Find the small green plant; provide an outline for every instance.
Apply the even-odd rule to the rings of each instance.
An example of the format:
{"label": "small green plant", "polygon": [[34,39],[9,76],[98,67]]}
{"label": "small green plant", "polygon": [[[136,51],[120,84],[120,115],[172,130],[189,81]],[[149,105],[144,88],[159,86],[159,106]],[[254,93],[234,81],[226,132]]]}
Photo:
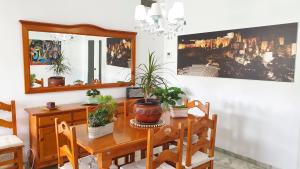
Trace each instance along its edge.
{"label": "small green plant", "polygon": [[97,127],[104,126],[112,122],[113,122],[114,116],[114,112],[115,112],[117,108],[117,104],[113,99],[111,96],[106,96],[100,95],[102,96],[97,96],[97,99],[99,104],[99,108],[94,112],[89,112],[88,118],[89,122],[89,127]]}
{"label": "small green plant", "polygon": [[96,89],[91,89],[87,91],[86,95],[90,97],[96,97],[94,96],[100,95],[100,91]]}
{"label": "small green plant", "polygon": [[166,88],[157,87],[154,92],[153,95],[154,95],[158,98],[159,98],[161,103],[164,110],[170,110],[170,106],[174,107],[175,106],[177,101],[181,99],[184,94],[185,96],[185,94],[180,88],[176,87],[164,87]]}
{"label": "small green plant", "polygon": [[61,51],[59,55],[59,56],[52,61],[50,66],[50,70],[52,70],[53,71],[55,75],[60,76],[64,74],[66,74],[70,72],[71,70],[70,66],[64,63],[65,62],[65,58],[63,54],[62,53]]}
{"label": "small green plant", "polygon": [[30,74],[30,81],[31,87],[33,87],[35,82],[36,76],[36,74]]}

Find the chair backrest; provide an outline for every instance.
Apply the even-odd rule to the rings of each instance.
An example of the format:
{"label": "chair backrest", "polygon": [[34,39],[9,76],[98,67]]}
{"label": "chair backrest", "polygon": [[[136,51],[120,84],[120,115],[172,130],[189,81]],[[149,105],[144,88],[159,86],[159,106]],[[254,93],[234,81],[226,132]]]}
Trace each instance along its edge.
{"label": "chair backrest", "polygon": [[[171,162],[176,163],[176,169],[181,169],[182,165],[182,150],[183,144],[184,130],[183,125],[179,124],[177,129],[173,127],[169,126],[165,126],[155,133],[153,129],[149,129],[148,131],[147,144],[147,154],[146,169],[154,169],[158,168],[161,164],[167,161]],[[153,147],[159,145],[163,143],[166,143],[174,140],[178,140],[177,143],[177,152],[174,152],[170,150],[165,150],[158,155],[157,158],[153,159]]]}
{"label": "chair backrest", "polygon": [[[64,161],[64,157],[67,157],[70,162],[72,165],[73,169],[79,169],[78,160],[78,148],[76,140],[76,134],[75,127],[71,127],[64,121],[62,122],[61,123],[57,117],[55,120],[55,122],[56,140],[57,146],[58,164],[60,168],[63,165]],[[64,140],[67,140],[67,144],[64,143]]]}
{"label": "chair backrest", "polygon": [[[214,157],[215,144],[216,132],[217,120],[217,116],[215,113],[210,120],[208,117],[202,117],[194,119],[189,119],[188,124],[188,138],[187,143],[186,162],[186,166],[190,166],[192,162],[192,157],[196,152],[203,149],[206,154],[207,152],[209,157]],[[192,138],[194,134],[198,134],[199,138],[197,142],[193,144],[192,142]],[[210,135],[208,139],[208,133],[210,130]]]}
{"label": "chair backrest", "polygon": [[44,81],[42,77],[41,80],[37,79],[34,80],[35,83],[40,85],[40,87],[44,87]]}
{"label": "chair backrest", "polygon": [[208,102],[207,101],[204,105],[201,101],[197,100],[192,100],[194,101],[187,102],[186,105],[189,109],[194,108],[195,108],[195,107],[199,109],[206,114],[204,115],[208,117],[209,115],[210,107],[210,103]]}
{"label": "chair backrest", "polygon": [[7,121],[3,119],[0,119],[0,125],[1,127],[10,128],[13,130],[13,134],[16,135],[17,135],[17,131],[16,118],[16,114],[15,101],[11,101],[11,104],[7,104],[2,102],[0,102],[0,110],[2,110],[6,112],[10,112],[12,116],[12,121]]}

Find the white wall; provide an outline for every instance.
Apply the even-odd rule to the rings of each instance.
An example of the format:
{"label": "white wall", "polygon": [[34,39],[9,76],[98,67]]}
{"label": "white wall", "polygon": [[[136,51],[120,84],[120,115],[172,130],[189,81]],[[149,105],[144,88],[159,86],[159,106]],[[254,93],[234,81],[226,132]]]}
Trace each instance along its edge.
{"label": "white wall", "polygon": [[[15,98],[17,105],[17,110],[18,132],[20,137],[24,140],[26,145],[25,149],[28,149],[29,140],[28,129],[28,116],[24,109],[26,107],[38,106],[45,105],[47,101],[54,101],[58,104],[86,101],[85,91],[64,92],[56,93],[25,95],[24,90],[23,64],[22,45],[21,26],[19,22],[20,19],[54,23],[69,24],[74,24],[83,23],[94,24],[105,28],[112,29],[132,31],[136,31],[134,28],[134,11],[136,4],[140,4],[140,0],[132,0],[128,1],[120,0],[111,0],[107,1],[93,0],[86,1],[62,0],[41,1],[39,0],[11,0],[7,1],[0,1],[0,19],[1,23],[0,30],[0,75],[1,79],[0,90],[0,101],[8,101]],[[154,40],[147,38],[147,35],[138,35],[137,40],[137,63],[143,62],[146,58],[149,49],[152,50],[163,50],[163,41]],[[125,92],[124,88],[116,88],[114,89],[102,89],[101,93],[111,95],[114,97],[121,97],[125,96]],[[0,134],[5,133],[1,129]]]}
{"label": "white wall", "polygon": [[[218,116],[217,146],[241,155],[284,169],[293,169],[300,168],[298,164],[300,148],[299,147],[300,140],[299,135],[299,120],[300,80],[299,76],[300,72],[300,45],[299,30],[298,37],[298,49],[295,83],[288,83],[247,80],[216,78],[189,76],[177,76],[177,79],[172,80],[173,84],[181,86],[189,89],[193,98],[211,102],[212,112],[216,112]],[[183,34],[198,33],[259,26],[295,22],[300,22],[299,0],[235,0],[214,0],[206,1],[184,0],[187,23]],[[165,39],[165,45],[164,62],[173,62],[168,65],[175,73],[177,65],[177,38],[170,40]],[[172,56],[167,56],[166,52],[171,52]],[[169,4],[174,0],[168,0]]]}

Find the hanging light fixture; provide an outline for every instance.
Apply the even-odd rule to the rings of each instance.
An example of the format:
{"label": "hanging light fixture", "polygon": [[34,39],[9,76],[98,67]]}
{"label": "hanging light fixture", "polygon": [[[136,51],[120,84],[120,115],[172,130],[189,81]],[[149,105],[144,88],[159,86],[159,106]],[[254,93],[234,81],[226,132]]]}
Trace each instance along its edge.
{"label": "hanging light fixture", "polygon": [[184,16],[184,10],[183,3],[178,1],[176,1],[171,8],[167,11],[165,8],[165,3],[159,2],[152,3],[151,8],[147,7],[143,5],[138,5],[136,6],[135,15],[135,19],[137,23],[137,28],[145,32],[156,35],[160,36],[163,35],[167,36],[169,38],[176,36],[178,32],[183,30],[184,25],[186,25],[186,22]]}

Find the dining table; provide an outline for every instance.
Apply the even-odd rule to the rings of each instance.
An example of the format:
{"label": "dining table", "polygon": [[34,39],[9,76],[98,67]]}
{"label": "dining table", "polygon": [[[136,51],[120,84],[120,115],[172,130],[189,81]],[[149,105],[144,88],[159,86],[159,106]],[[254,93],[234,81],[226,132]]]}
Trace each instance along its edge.
{"label": "dining table", "polygon": [[[94,139],[90,139],[88,135],[88,128],[87,124],[77,125],[75,126],[76,130],[76,136],[78,145],[85,150],[90,154],[95,156],[97,161],[99,169],[108,169],[111,165],[114,158],[120,157],[133,152],[146,149],[147,141],[147,134],[148,128],[139,128],[131,125],[129,120],[134,119],[134,114],[130,113],[131,114],[119,116],[114,123],[113,133]],[[176,118],[172,118],[168,112],[164,112],[161,118],[164,122],[164,125],[169,125],[177,128],[180,122],[186,129],[187,127],[188,119],[195,117],[189,115],[188,117]],[[160,126],[153,129],[155,131],[159,130]],[[164,142],[160,144],[165,144]]]}

